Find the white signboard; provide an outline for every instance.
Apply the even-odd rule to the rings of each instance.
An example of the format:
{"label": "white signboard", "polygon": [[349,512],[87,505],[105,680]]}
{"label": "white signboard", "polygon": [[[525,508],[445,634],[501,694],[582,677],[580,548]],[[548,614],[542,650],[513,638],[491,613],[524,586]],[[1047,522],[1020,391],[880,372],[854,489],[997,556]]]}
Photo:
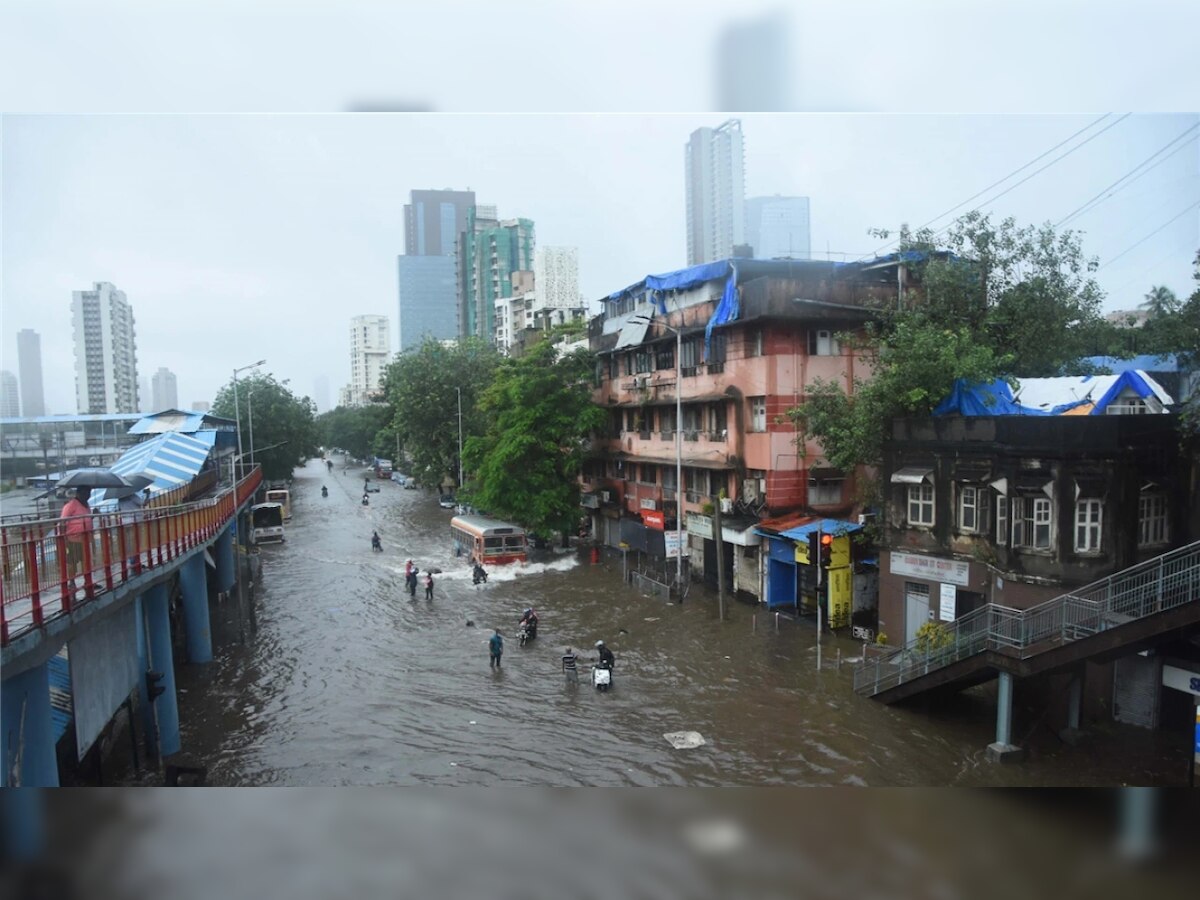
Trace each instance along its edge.
{"label": "white signboard", "polygon": [[1200,696],[1200,672],[1180,668],[1172,665],[1164,664],[1162,670],[1162,684],[1167,687]]}
{"label": "white signboard", "polygon": [[945,622],[950,622],[955,620],[957,587],[953,584],[942,583],[940,586],[940,619]]}
{"label": "white signboard", "polygon": [[645,498],[640,500],[640,508],[646,510],[657,510],[657,501],[653,499],[647,499]]}
{"label": "white signboard", "polygon": [[[665,554],[667,558],[677,558],[680,554],[680,549],[684,544],[684,540],[687,532],[675,531],[664,531]],[[687,556],[686,549],[683,556]]]}
{"label": "white signboard", "polygon": [[892,552],[890,556],[890,574],[914,577],[934,582],[943,582],[963,586],[969,586],[969,563],[914,554]]}
{"label": "white signboard", "polygon": [[689,513],[686,518],[687,531],[707,539],[712,539],[713,535],[712,517],[701,516],[694,513]]}

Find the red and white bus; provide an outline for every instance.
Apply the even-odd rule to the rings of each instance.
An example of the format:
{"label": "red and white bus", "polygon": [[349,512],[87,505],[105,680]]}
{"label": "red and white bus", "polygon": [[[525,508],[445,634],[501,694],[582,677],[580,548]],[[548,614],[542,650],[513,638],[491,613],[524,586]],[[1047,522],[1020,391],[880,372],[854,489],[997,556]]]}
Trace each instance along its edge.
{"label": "red and white bus", "polygon": [[512,524],[478,515],[459,515],[451,519],[451,533],[457,555],[465,555],[485,565],[495,565],[527,561],[527,540],[525,530]]}

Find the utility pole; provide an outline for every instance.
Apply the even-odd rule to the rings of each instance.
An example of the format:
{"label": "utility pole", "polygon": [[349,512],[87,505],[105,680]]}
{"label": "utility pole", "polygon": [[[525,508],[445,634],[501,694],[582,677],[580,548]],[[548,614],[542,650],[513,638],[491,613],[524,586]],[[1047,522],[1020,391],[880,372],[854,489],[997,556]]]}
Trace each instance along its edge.
{"label": "utility pole", "polygon": [[718,599],[719,609],[719,620],[723,621],[724,615],[724,586],[725,580],[721,509],[721,499],[718,495],[714,510],[714,518],[713,525],[717,562]]}

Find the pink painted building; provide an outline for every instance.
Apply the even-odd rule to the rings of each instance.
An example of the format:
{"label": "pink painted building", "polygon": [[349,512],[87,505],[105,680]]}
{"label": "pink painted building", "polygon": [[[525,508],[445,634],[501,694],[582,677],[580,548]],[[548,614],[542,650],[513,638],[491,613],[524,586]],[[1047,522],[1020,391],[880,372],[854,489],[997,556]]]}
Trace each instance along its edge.
{"label": "pink painted building", "polygon": [[[845,519],[856,516],[856,472],[839,472],[825,461],[818,443],[797,446],[797,431],[785,415],[817,380],[837,381],[851,390],[854,378],[870,377],[864,361],[838,340],[839,333],[856,332],[884,306],[895,306],[901,277],[895,260],[845,264],[822,261],[762,261],[734,259],[650,277],[605,299],[605,311],[590,323],[590,347],[598,354],[596,402],[610,411],[608,432],[598,437],[584,466],[584,505],[590,509],[594,536],[609,546],[628,545],[654,556],[668,556],[669,538],[682,514],[689,566],[714,578],[718,553],[724,553],[727,584],[754,597],[762,597],[764,539],[755,529],[762,519],[791,512]],[[722,514],[722,540],[714,541],[712,511],[719,503]],[[682,431],[678,461],[676,431]],[[682,491],[676,473],[682,463]]]}

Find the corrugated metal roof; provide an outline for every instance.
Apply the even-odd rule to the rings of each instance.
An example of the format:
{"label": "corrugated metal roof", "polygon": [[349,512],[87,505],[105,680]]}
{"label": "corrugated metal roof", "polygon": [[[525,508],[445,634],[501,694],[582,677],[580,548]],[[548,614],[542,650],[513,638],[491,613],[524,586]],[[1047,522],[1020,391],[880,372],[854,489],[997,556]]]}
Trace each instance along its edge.
{"label": "corrugated metal roof", "polygon": [[51,713],[55,743],[65,734],[73,718],[73,705],[69,661],[67,649],[65,645],[58,653],[48,661]]}
{"label": "corrugated metal roof", "polygon": [[116,413],[112,414],[64,414],[33,417],[0,417],[0,425],[12,426],[22,424],[67,424],[71,423],[131,421],[135,422],[143,417],[141,413]]}
{"label": "corrugated metal roof", "polygon": [[[154,478],[150,488],[152,495],[173,489],[193,480],[203,467],[216,438],[216,432],[209,431],[191,435],[170,432],[158,435],[132,447],[111,467],[112,471],[124,475],[143,473]],[[92,505],[106,502],[102,494]]]}
{"label": "corrugated metal roof", "polygon": [[158,434],[172,432],[191,434],[205,430],[211,430],[216,426],[236,427],[235,420],[202,412],[173,409],[159,412],[142,418],[129,429],[129,434]]}
{"label": "corrugated metal roof", "polygon": [[862,530],[863,526],[849,521],[824,518],[809,522],[798,527],[782,532],[780,536],[794,540],[806,540],[810,535],[819,531],[826,534],[837,535],[843,535]]}

